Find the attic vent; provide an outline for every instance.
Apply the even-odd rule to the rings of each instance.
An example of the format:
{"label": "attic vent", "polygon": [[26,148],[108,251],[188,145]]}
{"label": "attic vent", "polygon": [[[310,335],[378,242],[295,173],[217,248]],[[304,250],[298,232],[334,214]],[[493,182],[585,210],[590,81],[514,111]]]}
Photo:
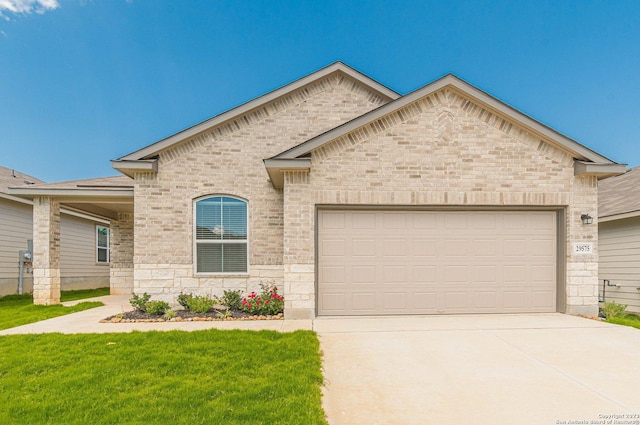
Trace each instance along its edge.
{"label": "attic vent", "polygon": [[36,183],[28,180],[24,180],[24,183],[28,185],[32,185]]}

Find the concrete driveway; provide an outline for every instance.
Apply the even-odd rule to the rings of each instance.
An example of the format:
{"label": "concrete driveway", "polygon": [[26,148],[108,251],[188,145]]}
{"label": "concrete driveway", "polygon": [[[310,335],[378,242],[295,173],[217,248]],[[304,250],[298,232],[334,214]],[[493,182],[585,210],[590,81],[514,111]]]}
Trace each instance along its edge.
{"label": "concrete driveway", "polygon": [[640,424],[640,330],[559,314],[537,314],[533,315],[482,315],[372,318],[331,318],[315,320],[313,326],[319,335],[323,352],[326,382],[323,403],[330,425],[387,424],[571,424]]}

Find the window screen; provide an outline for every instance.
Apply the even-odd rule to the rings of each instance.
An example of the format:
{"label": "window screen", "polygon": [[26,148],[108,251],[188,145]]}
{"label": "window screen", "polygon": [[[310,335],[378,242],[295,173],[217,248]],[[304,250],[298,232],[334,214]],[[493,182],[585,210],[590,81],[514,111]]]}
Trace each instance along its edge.
{"label": "window screen", "polygon": [[247,202],[238,199],[229,197],[211,197],[196,202],[195,238],[196,242],[196,272],[222,273],[247,272]]}

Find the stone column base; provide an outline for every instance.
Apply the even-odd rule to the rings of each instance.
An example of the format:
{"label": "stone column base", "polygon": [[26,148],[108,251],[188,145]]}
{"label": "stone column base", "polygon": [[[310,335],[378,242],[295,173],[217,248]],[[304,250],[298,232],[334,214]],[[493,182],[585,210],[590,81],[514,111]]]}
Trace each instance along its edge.
{"label": "stone column base", "polygon": [[[43,269],[45,270],[34,271],[33,286],[33,292],[34,304],[39,305],[51,305],[60,304],[60,282],[59,269]],[[44,276],[38,276],[38,274],[44,274]]]}

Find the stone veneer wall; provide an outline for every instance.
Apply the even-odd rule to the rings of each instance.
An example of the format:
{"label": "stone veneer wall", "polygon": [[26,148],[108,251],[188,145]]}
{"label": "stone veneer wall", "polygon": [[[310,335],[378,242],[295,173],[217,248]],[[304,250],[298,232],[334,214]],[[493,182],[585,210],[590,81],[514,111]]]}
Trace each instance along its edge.
{"label": "stone veneer wall", "polygon": [[[332,74],[292,93],[160,153],[158,173],[135,173],[135,194],[134,289],[136,293],[148,292],[156,297],[172,301],[180,291],[219,295],[225,289],[240,289],[244,291],[259,289],[259,283],[275,282],[283,291],[283,192],[272,187],[262,161],[310,138],[388,102],[342,74]],[[212,195],[228,195],[242,198],[248,201],[249,227],[249,273],[234,275],[218,275],[196,274],[194,270],[193,205],[198,198]]]}
{"label": "stone veneer wall", "polygon": [[[583,226],[579,217],[584,211],[597,218],[597,182],[595,177],[574,177],[573,158],[564,151],[546,142],[510,121],[484,109],[457,92],[447,89],[424,98],[314,151],[310,173],[294,171],[285,173],[284,196],[284,255],[286,315],[290,318],[306,318],[315,316],[315,213],[317,205],[359,205],[454,206],[462,208],[471,206],[498,207],[508,206],[563,207],[566,212],[566,272],[566,313],[597,315],[597,225]],[[593,242],[595,255],[577,256],[570,251],[572,242]]]}

